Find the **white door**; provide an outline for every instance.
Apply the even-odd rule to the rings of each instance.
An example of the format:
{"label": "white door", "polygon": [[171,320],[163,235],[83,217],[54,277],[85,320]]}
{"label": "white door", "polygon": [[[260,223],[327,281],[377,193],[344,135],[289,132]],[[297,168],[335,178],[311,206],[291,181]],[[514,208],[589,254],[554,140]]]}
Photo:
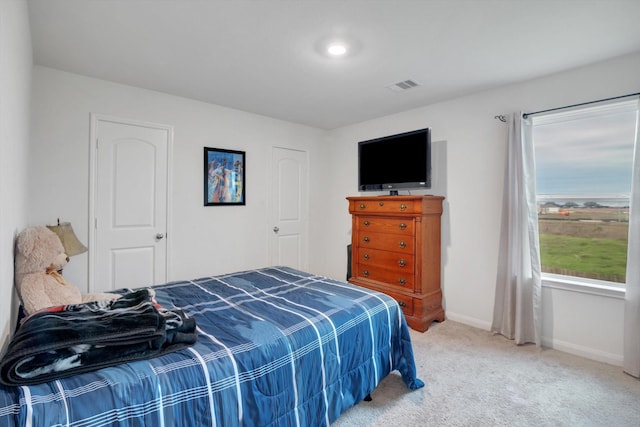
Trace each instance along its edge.
{"label": "white door", "polygon": [[167,278],[167,248],[169,157],[173,128],[165,126],[94,115],[92,119],[92,158],[93,176],[91,203],[93,223],[90,228],[89,273],[91,292],[107,291],[122,288],[132,288],[165,283]]}
{"label": "white door", "polygon": [[307,269],[308,211],[308,198],[307,153],[303,151],[274,147],[272,153],[273,201],[272,214],[273,222],[271,232],[271,265],[283,265],[303,270]]}

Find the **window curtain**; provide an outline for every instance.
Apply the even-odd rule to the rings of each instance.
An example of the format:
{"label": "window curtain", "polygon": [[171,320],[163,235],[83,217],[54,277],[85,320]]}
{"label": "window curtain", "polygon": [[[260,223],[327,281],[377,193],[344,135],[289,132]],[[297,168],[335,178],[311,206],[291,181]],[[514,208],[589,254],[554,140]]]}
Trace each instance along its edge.
{"label": "window curtain", "polygon": [[[629,227],[625,298],[623,364],[624,371],[633,376],[640,377],[640,129],[640,110],[636,111],[636,128],[630,206]],[[640,101],[637,101],[640,106]]]}
{"label": "window curtain", "polygon": [[521,112],[508,116],[508,143],[503,202],[503,213],[493,321],[491,330],[513,340],[517,344],[532,343],[541,346],[541,274],[536,196],[534,151],[531,118],[524,119]]}

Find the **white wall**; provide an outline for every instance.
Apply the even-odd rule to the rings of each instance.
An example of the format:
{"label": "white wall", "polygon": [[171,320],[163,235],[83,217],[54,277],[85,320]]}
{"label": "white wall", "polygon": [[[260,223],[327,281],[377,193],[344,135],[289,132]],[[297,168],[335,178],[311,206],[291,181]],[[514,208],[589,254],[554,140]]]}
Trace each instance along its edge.
{"label": "white wall", "polygon": [[[534,111],[636,92],[640,89],[640,53],[551,76],[476,94],[335,130],[329,135],[332,172],[328,177],[331,197],[327,214],[334,226],[329,230],[324,245],[332,256],[327,263],[327,274],[340,276],[346,268],[346,260],[342,255],[344,246],[350,242],[350,219],[344,197],[357,194],[357,141],[430,126],[437,159],[433,166],[437,184],[430,193],[446,196],[442,225],[443,288],[447,317],[489,330],[492,319],[501,215],[504,164],[506,153],[506,125],[494,119],[495,115],[521,111]],[[622,352],[622,300],[544,288],[543,294],[544,329],[543,340],[549,345],[611,363],[620,364]]]}
{"label": "white wall", "polygon": [[32,56],[29,24],[26,2],[9,0],[0,2],[0,355],[8,342],[8,335],[12,332],[16,315],[17,299],[14,289],[14,267],[13,254],[15,237],[24,226],[27,188],[27,156],[29,133],[29,97],[31,82]]}
{"label": "white wall", "polygon": [[[88,203],[89,193],[88,176],[90,112],[99,113],[174,126],[172,183],[172,228],[169,260],[170,280],[186,279],[269,265],[267,241],[273,225],[268,224],[271,149],[275,146],[306,150],[312,160],[317,158],[325,132],[312,128],[196,101],[86,77],[38,66],[34,68],[33,87],[32,139],[36,150],[31,153],[30,168],[34,177],[29,186],[28,221],[30,225],[54,223],[57,218],[71,222],[80,240],[86,243],[88,236]],[[246,151],[246,206],[204,207],[202,198],[203,182],[202,156],[204,146]],[[86,253],[74,257],[65,269],[65,278],[87,292],[88,258]],[[319,195],[316,173],[313,162],[310,167],[311,194]],[[318,209],[310,209],[312,222],[318,214]],[[311,262],[310,270],[319,270],[319,263]]]}

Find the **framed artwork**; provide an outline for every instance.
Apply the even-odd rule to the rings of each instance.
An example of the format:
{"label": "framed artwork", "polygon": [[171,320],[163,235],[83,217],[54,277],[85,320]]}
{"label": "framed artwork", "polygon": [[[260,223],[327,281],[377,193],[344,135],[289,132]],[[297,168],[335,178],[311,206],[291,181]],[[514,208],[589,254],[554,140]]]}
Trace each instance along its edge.
{"label": "framed artwork", "polygon": [[204,206],[212,206],[245,205],[245,152],[216,148],[204,147]]}

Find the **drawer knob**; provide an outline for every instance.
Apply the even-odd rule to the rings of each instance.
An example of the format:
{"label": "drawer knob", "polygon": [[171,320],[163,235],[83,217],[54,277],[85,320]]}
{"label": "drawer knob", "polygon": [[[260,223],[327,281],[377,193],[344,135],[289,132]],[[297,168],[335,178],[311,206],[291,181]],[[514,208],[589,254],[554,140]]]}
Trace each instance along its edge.
{"label": "drawer knob", "polygon": [[407,205],[403,203],[400,206],[400,210],[403,211],[407,209]]}
{"label": "drawer knob", "polygon": [[400,278],[399,280],[398,278],[398,282],[400,285],[404,285],[406,284],[406,280],[404,278]]}
{"label": "drawer knob", "polygon": [[380,201],[379,204],[380,207],[384,206],[384,202]]}
{"label": "drawer knob", "polygon": [[401,307],[406,307],[406,303],[403,301],[398,301],[398,305]]}
{"label": "drawer knob", "polygon": [[366,220],[363,222],[364,226],[369,226],[370,224],[371,223],[367,220]]}
{"label": "drawer knob", "polygon": [[363,273],[363,275],[366,277],[370,275],[368,274],[370,274],[368,270],[364,270]]}
{"label": "drawer knob", "polygon": [[399,261],[397,262],[399,266],[404,267],[407,265],[407,261],[404,259],[399,259],[401,260],[397,260]]}
{"label": "drawer knob", "polygon": [[364,255],[363,253],[363,257],[365,260],[369,260],[370,257],[369,254],[365,253]]}
{"label": "drawer knob", "polygon": [[364,242],[368,242],[370,241],[369,237],[365,236],[364,236],[363,240]]}
{"label": "drawer knob", "polygon": [[400,241],[399,243],[399,247],[404,248],[408,247],[407,246],[407,243],[404,241]]}
{"label": "drawer knob", "polygon": [[401,223],[400,222],[399,227],[401,230],[405,230],[407,227],[406,223]]}
{"label": "drawer knob", "polygon": [[362,202],[359,206],[360,209],[365,209],[366,207],[367,206],[363,203]]}

